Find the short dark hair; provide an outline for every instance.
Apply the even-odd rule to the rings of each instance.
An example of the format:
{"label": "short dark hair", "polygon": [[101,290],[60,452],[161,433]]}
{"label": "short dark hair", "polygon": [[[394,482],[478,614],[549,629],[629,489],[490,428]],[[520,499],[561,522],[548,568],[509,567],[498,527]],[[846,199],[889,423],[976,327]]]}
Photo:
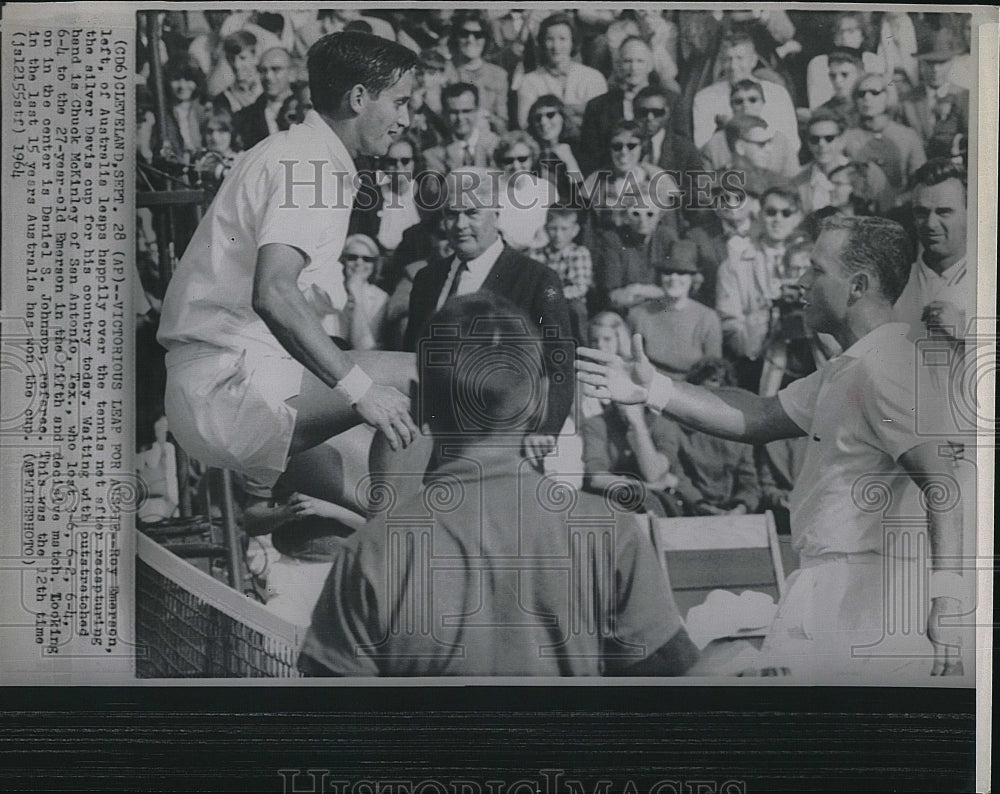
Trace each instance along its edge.
{"label": "short dark hair", "polygon": [[916,170],[913,176],[913,187],[922,186],[928,187],[942,183],[950,179],[959,180],[967,189],[967,169],[950,158],[936,158],[927,161]]}
{"label": "short dark hair", "polygon": [[380,37],[353,31],[343,31],[325,36],[313,44],[306,56],[312,105],[320,112],[331,112],[338,109],[346,93],[359,84],[376,97],[384,90],[393,85],[407,72],[416,69],[417,55],[404,46]]}
{"label": "short dark hair", "polygon": [[[440,435],[456,434],[470,440],[520,431],[537,423],[546,411],[542,341],[536,327],[518,307],[495,293],[481,291],[450,299],[428,321],[430,343],[438,354],[423,361],[418,351],[421,421],[426,421],[434,433]],[[435,335],[434,329],[449,329],[445,335]]]}
{"label": "short dark hair", "polygon": [[823,122],[827,122],[836,124],[838,128],[838,134],[844,133],[845,125],[844,118],[838,113],[829,108],[824,107],[820,107],[815,110],[811,114],[806,125],[806,131],[814,124]]}
{"label": "short dark hair", "polygon": [[579,38],[575,24],[571,16],[562,12],[557,12],[545,18],[540,24],[537,36],[538,48],[538,62],[542,64],[547,64],[547,57],[544,46],[544,40],[546,34],[550,28],[559,25],[563,25],[568,27],[571,33],[572,47],[571,54],[575,56],[577,54],[579,46]]}
{"label": "short dark hair", "polygon": [[623,133],[629,134],[642,139],[642,129],[639,123],[635,120],[626,120],[622,119],[613,125],[606,140],[610,143],[611,139]]}
{"label": "short dark hair", "polygon": [[202,99],[206,96],[206,77],[197,60],[187,52],[178,52],[173,55],[167,63],[165,69],[165,81],[169,87],[170,82],[181,79],[190,81],[195,83],[196,89],[195,93],[197,98]]}
{"label": "short dark hair", "polygon": [[756,53],[756,46],[752,37],[748,32],[740,30],[734,30],[724,35],[720,44],[719,51],[721,52],[726,49],[747,44],[751,46]]}
{"label": "short dark hair", "polygon": [[839,63],[846,63],[856,66],[859,70],[863,70],[863,60],[860,52],[852,52],[845,48],[834,48],[827,56],[829,66]]}
{"label": "short dark hair", "polygon": [[479,89],[475,84],[464,82],[456,82],[448,85],[443,88],[441,92],[441,101],[443,110],[446,102],[468,93],[473,95],[476,106],[479,107]]}
{"label": "short dark hair", "polygon": [[258,43],[256,38],[251,32],[244,30],[239,30],[227,36],[223,41],[222,45],[225,58],[230,64],[234,61],[236,56],[248,49],[257,49]]}
{"label": "short dark hair", "polygon": [[742,79],[731,86],[730,93],[730,99],[737,91],[752,91],[756,93],[764,100],[764,94],[762,85],[757,81],[749,79]]}
{"label": "short dark hair", "polygon": [[649,84],[636,93],[633,99],[633,106],[636,107],[644,100],[651,97],[658,97],[663,99],[668,112],[672,110],[672,98],[670,92],[662,86]]}
{"label": "short dark hair", "polygon": [[778,197],[784,200],[800,211],[802,210],[800,197],[797,191],[786,185],[772,185],[762,192],[760,199],[761,205],[765,202],[767,198],[773,195]]}
{"label": "short dark hair", "polygon": [[891,304],[895,303],[903,291],[909,278],[911,265],[915,257],[910,237],[899,223],[879,216],[844,216],[836,215],[824,220],[819,233],[830,231],[845,231],[844,242],[840,252],[840,260],[845,271],[849,275],[859,272],[872,273],[877,277],[881,296]]}

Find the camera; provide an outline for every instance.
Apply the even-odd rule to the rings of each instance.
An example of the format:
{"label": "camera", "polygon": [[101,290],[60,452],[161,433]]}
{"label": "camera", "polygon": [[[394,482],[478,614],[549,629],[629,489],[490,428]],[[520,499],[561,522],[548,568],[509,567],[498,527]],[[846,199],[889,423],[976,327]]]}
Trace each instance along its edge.
{"label": "camera", "polygon": [[801,287],[794,283],[783,283],[778,297],[772,301],[772,336],[789,341],[808,339],[810,335],[805,322]]}
{"label": "camera", "polygon": [[447,428],[444,434],[503,437],[520,440],[525,434],[540,432],[545,419],[550,387],[572,377],[572,363],[575,352],[575,340],[560,338],[558,327],[543,328],[539,334],[532,331],[522,315],[473,319],[469,324],[432,323],[416,348],[420,385],[416,417],[418,423]]}

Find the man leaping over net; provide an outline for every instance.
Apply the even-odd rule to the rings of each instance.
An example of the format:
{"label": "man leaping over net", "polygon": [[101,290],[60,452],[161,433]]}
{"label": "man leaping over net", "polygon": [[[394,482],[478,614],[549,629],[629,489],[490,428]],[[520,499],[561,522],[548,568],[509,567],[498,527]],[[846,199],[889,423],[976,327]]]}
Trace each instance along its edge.
{"label": "man leaping over net", "polygon": [[407,446],[416,432],[405,391],[415,375],[413,354],[343,352],[331,341],[297,286],[298,275],[309,262],[337,263],[347,234],[354,193],[356,155],[385,155],[394,137],[409,125],[408,108],[417,56],[391,41],[358,33],[338,33],[319,40],[308,53],[308,69],[312,104],[303,123],[271,136],[247,153],[226,179],[184,253],[165,296],[158,340],[168,351],[165,403],[171,430],[185,451],[205,464],[239,471],[266,495],[285,469],[289,456],[314,447],[362,421],[375,426],[395,449]]}

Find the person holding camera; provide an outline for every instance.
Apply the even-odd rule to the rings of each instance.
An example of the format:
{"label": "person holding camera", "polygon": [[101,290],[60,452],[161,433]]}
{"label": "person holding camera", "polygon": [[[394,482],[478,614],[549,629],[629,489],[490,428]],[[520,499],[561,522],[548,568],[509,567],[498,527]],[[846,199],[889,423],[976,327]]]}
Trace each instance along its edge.
{"label": "person holding camera", "polygon": [[723,348],[736,367],[738,386],[754,392],[758,390],[764,362],[763,355],[771,320],[773,302],[780,297],[781,291],[779,276],[787,242],[803,219],[797,193],[789,188],[773,187],[763,193],[760,202],[760,233],[754,237],[733,236],[730,240],[728,256],[719,268],[717,276],[716,307],[721,319],[723,332]]}
{"label": "person holding camera", "polygon": [[[542,373],[546,344],[532,319],[494,292],[485,290],[451,298],[430,319],[431,326],[456,330],[433,341],[435,355],[422,370],[419,400],[439,459],[421,493],[398,494],[336,553],[299,658],[298,667],[306,676],[680,676],[696,662],[699,654],[688,635],[648,533],[632,513],[619,510],[599,497],[584,493],[566,500],[565,486],[533,471],[512,442],[544,420],[549,386]],[[514,377],[509,369],[483,362],[521,361]],[[593,622],[576,620],[581,613],[593,617]]]}
{"label": "person holding camera", "polygon": [[[656,371],[642,350],[641,337],[633,340],[636,365],[630,369],[616,356],[591,349],[579,349],[578,377],[587,396],[649,406],[693,428],[725,438],[761,445],[782,438],[808,437],[808,448],[790,498],[792,542],[800,556],[801,568],[791,576],[762,648],[761,667],[786,666],[805,683],[850,680],[900,682],[912,676],[963,674],[962,647],[971,637],[955,620],[966,608],[967,582],[955,569],[963,554],[962,507],[953,460],[939,452],[940,438],[925,436],[926,429],[941,428],[946,407],[941,392],[917,393],[917,357],[905,324],[893,322],[893,305],[905,286],[909,266],[908,237],[900,224],[876,216],[828,219],[812,251],[810,270],[801,278],[807,322],[814,332],[832,334],[845,351],[819,370],[767,398],[737,390],[711,390],[674,381]],[[884,520],[916,486],[923,493],[921,503],[927,522],[928,556],[908,559],[904,548],[894,544],[898,528]],[[890,608],[894,615],[920,616],[914,630],[887,632]],[[906,587],[906,576],[928,576],[929,589]]]}

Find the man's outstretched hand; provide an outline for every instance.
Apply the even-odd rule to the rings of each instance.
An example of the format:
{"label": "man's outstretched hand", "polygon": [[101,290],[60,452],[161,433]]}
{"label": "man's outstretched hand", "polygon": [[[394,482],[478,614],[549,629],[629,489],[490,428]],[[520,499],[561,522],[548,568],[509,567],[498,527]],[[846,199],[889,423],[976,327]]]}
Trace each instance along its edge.
{"label": "man's outstretched hand", "polygon": [[393,450],[397,450],[407,447],[417,434],[417,428],[410,414],[410,399],[405,395],[393,387],[373,384],[356,404],[356,409],[363,419],[384,434]]}
{"label": "man's outstretched hand", "polygon": [[656,371],[646,355],[641,334],[635,334],[632,338],[632,349],[633,361],[629,363],[619,356],[596,349],[584,347],[577,348],[577,378],[583,386],[584,395],[623,404],[641,404],[647,400],[647,390],[653,381]]}

